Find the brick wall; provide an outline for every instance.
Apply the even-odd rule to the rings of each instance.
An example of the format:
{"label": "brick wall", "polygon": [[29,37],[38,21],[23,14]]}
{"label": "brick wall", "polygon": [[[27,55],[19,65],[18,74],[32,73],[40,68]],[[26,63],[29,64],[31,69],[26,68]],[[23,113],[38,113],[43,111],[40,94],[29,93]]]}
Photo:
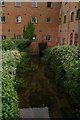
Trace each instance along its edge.
{"label": "brick wall", "polygon": [[[11,38],[15,35],[14,34],[18,35],[22,35],[24,25],[27,25],[28,22],[31,21],[32,16],[36,16],[37,18],[37,23],[33,24],[35,25],[35,31],[36,37],[37,35],[36,41],[32,42],[32,47],[35,46],[35,49],[38,49],[38,42],[42,41],[42,40],[46,41],[46,35],[51,35],[51,39],[52,40],[48,41],[47,40],[48,46],[53,46],[57,43],[56,42],[58,36],[58,32],[59,16],[59,10],[60,6],[58,2],[53,2],[52,8],[47,8],[47,3],[45,2],[41,2],[37,3],[37,8],[32,8],[32,3],[30,2],[23,2],[21,6],[20,7],[16,7],[14,2],[6,2],[4,7],[2,7],[3,11],[3,15],[7,18],[6,19],[5,23],[2,24],[2,33],[4,36],[5,34],[7,38]],[[21,23],[17,23],[15,22],[15,18],[18,14],[19,15],[23,18],[22,19]],[[52,19],[52,23],[47,23],[46,20],[47,17],[51,17]]]}

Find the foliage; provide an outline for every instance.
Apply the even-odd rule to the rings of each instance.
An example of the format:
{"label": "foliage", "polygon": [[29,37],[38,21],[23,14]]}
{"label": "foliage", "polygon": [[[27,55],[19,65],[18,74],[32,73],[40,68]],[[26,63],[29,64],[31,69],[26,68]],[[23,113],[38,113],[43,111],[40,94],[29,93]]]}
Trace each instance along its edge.
{"label": "foliage", "polygon": [[16,71],[17,65],[20,61],[20,53],[17,51],[16,50],[14,51],[6,50],[8,51],[3,51],[2,54],[2,77],[1,75],[2,79],[2,114],[3,112],[2,117],[2,119],[5,120],[14,120],[14,119],[16,120],[18,116],[18,99],[17,94],[15,90],[15,84],[17,84],[13,81],[15,81]]}
{"label": "foliage", "polygon": [[32,22],[28,22],[28,25],[26,26],[24,26],[23,33],[23,38],[25,39],[29,39],[31,41],[34,34],[34,28],[35,30],[34,25]]}
{"label": "foliage", "polygon": [[13,40],[7,40],[5,41],[6,40],[2,41],[2,50],[12,50],[16,48],[16,45]]}
{"label": "foliage", "polygon": [[21,39],[23,40],[14,40],[16,46],[18,50],[22,52],[23,50],[23,52],[27,51],[27,47],[29,47],[31,42],[27,39],[28,40],[25,39]]}
{"label": "foliage", "polygon": [[79,47],[71,46],[63,45],[65,46],[56,46],[50,49],[51,50],[46,50],[44,56],[44,60],[48,63],[49,63],[52,69],[55,70],[56,74],[56,81],[60,84],[65,86],[68,92],[71,97],[73,102],[75,105],[76,110],[78,113],[79,116],[80,114],[79,115],[80,109],[80,94],[79,96],[80,90],[80,78],[79,80],[80,72],[80,49]]}
{"label": "foliage", "polygon": [[51,51],[51,48],[47,47],[44,51],[44,55],[42,59],[44,61],[45,61],[46,64],[50,64],[51,58],[51,53],[50,55]]}
{"label": "foliage", "polygon": [[[17,91],[18,89],[24,87],[24,81],[23,82],[25,75],[25,74],[29,73],[27,72],[31,70],[29,65],[29,61],[30,57],[29,59],[29,53],[27,52],[22,52],[21,54],[20,63],[17,65],[16,78],[18,80],[16,86]],[[21,81],[23,84],[23,85],[21,85]]]}
{"label": "foliage", "polygon": [[47,46],[47,42],[41,41],[43,42],[39,42],[38,44],[39,48],[39,54],[42,55],[43,55],[44,51],[45,50]]}
{"label": "foliage", "polygon": [[[2,102],[3,100],[2,107],[2,113],[3,111],[2,119],[5,120],[16,120],[18,116],[18,102],[19,104],[18,100],[17,91],[18,90],[23,87],[24,87],[24,75],[27,70],[28,72],[30,68],[28,64],[29,60],[29,50],[26,46],[23,48],[21,47],[21,43],[23,43],[23,41],[18,41],[15,40],[11,41],[2,41],[4,42],[3,45],[4,43],[4,48],[2,52],[2,77],[1,75],[2,79]],[[10,44],[15,46],[13,49],[15,50],[13,50],[11,49],[11,45],[10,47],[6,46],[5,48],[6,43],[10,43]],[[16,50],[19,46],[20,51],[26,51],[20,53],[17,49],[16,51],[15,48],[16,47]],[[26,43],[26,41],[24,41],[24,46]]]}
{"label": "foliage", "polygon": [[10,40],[2,41],[2,50],[11,50],[18,49],[20,51],[27,51],[27,47],[29,47],[31,42],[30,41],[25,39],[18,40],[12,39],[14,40]]}

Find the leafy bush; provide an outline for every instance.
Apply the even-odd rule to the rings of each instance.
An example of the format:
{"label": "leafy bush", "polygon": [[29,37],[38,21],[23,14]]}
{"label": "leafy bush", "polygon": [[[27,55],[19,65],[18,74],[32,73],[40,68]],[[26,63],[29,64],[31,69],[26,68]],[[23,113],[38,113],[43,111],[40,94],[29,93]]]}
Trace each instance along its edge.
{"label": "leafy bush", "polygon": [[15,119],[16,120],[18,116],[18,100],[16,90],[15,92],[14,87],[13,78],[9,78],[11,77],[5,74],[3,75],[2,76],[2,82],[3,80],[2,87],[2,111],[3,115],[2,113],[2,119],[5,120],[14,120]]}
{"label": "leafy bush", "polygon": [[27,51],[27,47],[29,47],[31,43],[29,40],[25,39],[18,40],[12,39],[14,40],[10,40],[2,41],[2,50],[11,50],[18,49],[20,51]]}
{"label": "leafy bush", "polygon": [[[25,80],[24,79],[24,75],[27,74],[28,71],[30,71],[29,61],[30,57],[29,59],[29,54],[26,52],[24,52],[22,53],[21,54],[20,62],[17,66],[17,72],[16,70],[17,74],[16,79],[20,80],[19,79]],[[16,85],[17,90],[19,86],[19,81]],[[18,84],[18,85],[17,86],[17,84]]]}
{"label": "leafy bush", "polygon": [[28,47],[29,47],[31,43],[32,42],[27,39],[22,39],[24,40],[14,40],[14,44],[15,43],[18,50],[22,52],[22,51],[25,52],[26,52]]}
{"label": "leafy bush", "polygon": [[47,46],[47,42],[41,41],[43,42],[39,42],[38,44],[39,48],[39,55],[43,56],[44,50],[45,50]]}
{"label": "leafy bush", "polygon": [[76,111],[78,111],[78,115],[80,115],[80,94],[79,96],[80,92],[80,78],[79,80],[80,72],[80,48],[78,47],[73,46],[69,46],[63,45],[65,46],[56,46],[52,48],[48,51],[49,50],[46,50],[44,56],[44,60],[48,61],[46,62],[49,63],[52,69],[55,70],[56,74],[56,81],[60,84],[65,86],[68,92],[71,97],[73,102],[75,105]]}
{"label": "leafy bush", "polygon": [[3,51],[2,54],[2,77],[1,75],[2,79],[2,114],[3,112],[2,117],[2,119],[5,120],[16,120],[18,116],[18,99],[17,94],[15,90],[15,84],[17,84],[13,81],[15,81],[16,71],[17,65],[20,61],[20,53],[17,51],[16,50],[14,51],[6,50],[8,51]]}
{"label": "leafy bush", "polygon": [[16,49],[16,45],[13,40],[7,40],[5,41],[6,40],[2,41],[2,50],[12,50]]}

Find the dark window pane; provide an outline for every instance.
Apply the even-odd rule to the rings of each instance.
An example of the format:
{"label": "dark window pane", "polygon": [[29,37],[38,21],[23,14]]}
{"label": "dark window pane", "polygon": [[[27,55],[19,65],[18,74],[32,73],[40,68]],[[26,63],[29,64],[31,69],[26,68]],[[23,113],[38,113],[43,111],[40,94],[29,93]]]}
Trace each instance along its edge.
{"label": "dark window pane", "polygon": [[49,36],[48,34],[46,37],[46,40],[50,40],[51,38],[50,34]]}
{"label": "dark window pane", "polygon": [[50,8],[51,8],[51,2],[47,2],[47,7]]}
{"label": "dark window pane", "polygon": [[66,14],[64,17],[64,23],[66,23]]}
{"label": "dark window pane", "polygon": [[79,19],[80,19],[80,9],[78,9],[77,12],[76,18]]}
{"label": "dark window pane", "polygon": [[2,35],[2,40],[6,40],[6,36],[4,35]]}
{"label": "dark window pane", "polygon": [[73,38],[73,34],[71,32],[70,37],[70,45],[72,45]]}
{"label": "dark window pane", "polygon": [[74,12],[72,12],[71,15],[71,21],[74,21]]}
{"label": "dark window pane", "polygon": [[75,34],[74,45],[77,46],[78,38],[78,34],[77,33]]}

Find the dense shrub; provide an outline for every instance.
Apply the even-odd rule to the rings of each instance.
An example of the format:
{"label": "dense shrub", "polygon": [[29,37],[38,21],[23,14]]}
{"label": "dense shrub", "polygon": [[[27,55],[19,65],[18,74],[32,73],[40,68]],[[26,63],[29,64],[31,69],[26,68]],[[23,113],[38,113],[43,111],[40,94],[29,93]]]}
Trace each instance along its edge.
{"label": "dense shrub", "polygon": [[18,49],[20,51],[27,51],[27,47],[29,47],[31,43],[32,42],[26,39],[17,40],[13,39],[14,40],[8,40],[4,41],[6,40],[2,41],[2,50],[11,50]]}
{"label": "dense shrub", "polygon": [[16,76],[16,80],[19,80],[15,82],[17,82],[16,85],[16,90],[20,90],[18,89],[21,88],[25,86],[24,83],[25,75],[27,75],[27,74],[31,69],[29,63],[30,57],[29,56],[29,52],[23,52],[21,53],[20,62],[17,66]]}
{"label": "dense shrub", "polygon": [[47,44],[47,42],[41,41],[43,42],[39,42],[38,44],[39,48],[39,54],[42,58],[45,48],[46,50]]}
{"label": "dense shrub", "polygon": [[8,51],[3,51],[2,54],[2,119],[5,120],[16,120],[18,116],[18,99],[17,94],[15,90],[15,84],[17,84],[13,81],[15,81],[16,71],[17,65],[20,61],[20,53],[17,51],[16,50],[14,51],[6,50]]}
{"label": "dense shrub", "polygon": [[46,50],[44,56],[44,60],[48,63],[49,63],[52,69],[55,70],[56,74],[56,81],[60,84],[65,86],[66,88],[66,89],[71,97],[73,102],[75,105],[76,111],[78,111],[78,115],[80,115],[79,111],[80,113],[80,78],[79,80],[80,72],[80,48],[73,46],[69,46],[63,45],[65,46],[58,46],[54,47],[49,50]]}
{"label": "dense shrub", "polygon": [[25,52],[26,52],[28,47],[30,46],[31,42],[31,41],[27,39],[23,39],[21,40],[14,40],[14,42],[18,50],[22,52],[22,51]]}
{"label": "dense shrub", "polygon": [[16,45],[13,40],[5,40],[7,41],[3,40],[2,43],[2,50],[12,50],[16,49]]}

